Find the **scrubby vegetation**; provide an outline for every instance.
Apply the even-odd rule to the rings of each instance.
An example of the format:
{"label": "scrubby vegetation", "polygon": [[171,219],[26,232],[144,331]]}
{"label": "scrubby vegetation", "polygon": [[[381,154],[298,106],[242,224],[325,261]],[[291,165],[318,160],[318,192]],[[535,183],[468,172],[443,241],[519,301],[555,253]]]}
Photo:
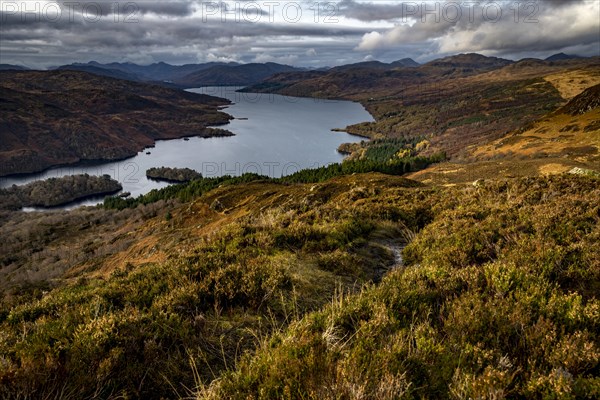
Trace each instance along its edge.
{"label": "scrubby vegetation", "polygon": [[[439,398],[474,399],[530,398],[545,399],[568,398],[592,399],[600,396],[600,343],[597,333],[600,329],[600,210],[596,199],[600,197],[600,180],[563,176],[549,179],[526,179],[509,182],[493,182],[474,187],[430,194],[435,199],[427,202],[432,220],[404,251],[406,267],[390,273],[379,286],[366,288],[359,294],[335,298],[324,310],[307,315],[265,341],[255,355],[247,355],[235,371],[228,372],[210,388],[200,392],[199,398],[262,399],[313,399],[336,398],[359,399]],[[398,204],[402,197],[369,198],[366,203],[375,211],[384,204]]]}
{"label": "scrubby vegetation", "polygon": [[113,194],[123,189],[121,184],[113,179],[108,175],[100,176],[91,176],[87,174],[79,175],[67,176],[60,178],[52,178],[41,181],[37,181],[21,186],[14,185],[10,188],[4,189],[0,189],[0,209],[19,209],[23,207],[48,207],[57,206],[65,204],[92,196],[97,196]]}
{"label": "scrubby vegetation", "polygon": [[[11,398],[27,397],[172,398],[194,394],[201,398],[375,398],[598,398],[600,306],[600,209],[595,199],[600,198],[600,179],[575,175],[495,181],[443,189],[425,187],[399,177],[360,173],[306,186],[260,181],[218,187],[193,200],[168,209],[145,223],[162,239],[181,234],[190,246],[176,245],[166,259],[135,264],[125,260],[110,272],[64,281],[60,286],[6,297],[0,305],[0,396]],[[379,271],[395,263],[389,245],[398,248],[410,241],[403,253],[405,265],[388,273],[377,286]],[[223,205],[217,212],[208,208],[217,200]]]}
{"label": "scrubby vegetation", "polygon": [[391,158],[383,162],[369,159],[355,160],[350,160],[314,169],[307,169],[299,171],[291,175],[280,178],[272,178],[250,173],[237,177],[227,176],[212,178],[199,178],[185,185],[176,185],[158,190],[154,190],[147,194],[134,198],[109,197],[104,200],[104,207],[108,209],[117,209],[132,208],[142,204],[149,204],[161,200],[177,199],[183,201],[188,201],[222,185],[233,185],[258,181],[287,184],[308,183],[315,183],[322,182],[335,177],[358,173],[379,172],[391,175],[402,175],[406,173],[422,169],[434,163],[440,162],[445,159],[445,154],[440,153],[429,157],[418,157],[406,156],[402,158]]}
{"label": "scrubby vegetation", "polygon": [[137,242],[143,241],[152,230],[141,230],[149,220],[162,215],[174,206],[173,202],[160,201],[147,205],[142,205],[134,209],[116,210],[105,210],[94,207],[83,207],[69,211],[55,210],[51,212],[35,212],[29,213],[0,211],[0,300],[37,292],[47,291],[61,284],[62,279],[65,275],[74,276],[95,271],[109,260],[111,256],[128,249]]}
{"label": "scrubby vegetation", "polygon": [[[63,395],[75,398],[101,397],[170,398],[188,394],[200,383],[206,384],[235,363],[240,355],[256,346],[257,340],[301,315],[325,304],[336,289],[351,290],[376,277],[377,269],[394,262],[388,251],[376,244],[381,238],[398,236],[399,227],[387,218],[350,207],[339,209],[338,204],[348,204],[376,193],[376,184],[349,193],[347,183],[325,184],[318,190],[281,186],[279,206],[264,207],[264,203],[245,210],[248,214],[208,235],[197,235],[190,251],[182,253],[179,245],[165,261],[123,265],[107,276],[88,275],[46,293],[41,290],[13,296],[0,304],[0,383],[0,396],[14,398],[31,396],[50,397]],[[228,186],[217,191],[223,203],[229,205],[228,195],[240,196],[249,189],[253,197],[260,196],[265,184]],[[190,205],[185,203],[165,224],[178,224],[172,232],[181,230]],[[412,201],[403,207],[405,214],[416,216],[418,209]],[[411,187],[415,183],[394,177],[396,187]],[[210,193],[203,201],[210,204],[216,194]],[[270,185],[264,193],[270,193],[278,185]],[[199,222],[190,222],[194,230]]]}
{"label": "scrubby vegetation", "polygon": [[151,168],[146,171],[146,177],[157,180],[162,180],[170,182],[174,182],[183,183],[202,178],[202,175],[196,171],[188,168],[173,168],[162,167],[158,168]]}

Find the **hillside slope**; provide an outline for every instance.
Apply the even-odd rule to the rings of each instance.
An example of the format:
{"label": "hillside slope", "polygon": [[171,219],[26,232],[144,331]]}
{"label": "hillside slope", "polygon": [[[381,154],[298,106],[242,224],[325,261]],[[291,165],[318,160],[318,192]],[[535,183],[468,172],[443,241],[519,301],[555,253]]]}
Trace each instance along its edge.
{"label": "hillside slope", "polygon": [[[376,280],[395,260],[387,246],[400,245],[403,225],[357,208],[352,204],[378,192],[380,186],[401,193],[419,185],[402,178],[373,174],[364,176],[346,177],[314,185],[285,185],[259,181],[241,185],[226,185],[183,204],[159,202],[121,211],[85,209],[69,213],[1,214],[2,248],[0,291],[0,355],[0,397],[52,396],[65,391],[78,398],[99,397],[176,398],[195,387],[195,378],[207,383],[234,362],[244,351],[254,349],[257,339],[298,316],[325,305],[336,290],[353,291],[367,281]],[[402,209],[412,229],[418,229],[422,207],[408,201]],[[44,248],[32,255],[31,248]],[[419,193],[407,192],[411,199]],[[190,360],[198,367],[198,377]]]}
{"label": "hillside slope", "polygon": [[[67,392],[73,397],[198,398],[306,398],[323,399],[360,396],[379,399],[424,397],[433,398],[502,396],[536,398],[563,393],[579,398],[596,398],[600,358],[598,302],[596,295],[600,287],[600,223],[596,199],[600,196],[599,179],[573,175],[495,181],[451,188],[426,187],[399,177],[360,173],[316,184],[286,185],[263,181],[223,186],[184,203],[158,202],[120,211],[91,209],[59,214],[38,213],[26,218],[16,213],[2,215],[3,245],[3,272],[14,284],[25,283],[37,269],[37,282],[5,289],[0,309],[1,396],[9,399],[34,395],[50,397]],[[367,285],[387,273],[378,286]],[[32,256],[29,247],[45,249]],[[395,255],[408,243],[401,260]]]}
{"label": "hillside slope", "polygon": [[[600,171],[600,134],[598,122],[600,118],[600,91],[600,74],[595,75],[595,68],[575,68],[545,76],[544,80],[552,84],[568,102],[548,113],[494,140],[465,147],[466,160],[453,161],[435,165],[425,170],[407,175],[412,179],[428,184],[449,185],[472,182],[483,179],[494,179],[557,174],[573,170],[586,171]],[[530,66],[521,66],[530,74]],[[540,74],[536,66],[533,73]]]}
{"label": "hillside slope", "polygon": [[565,158],[577,161],[591,166],[600,167],[600,84],[588,89],[572,99],[565,105],[553,113],[488,145],[480,147],[474,150],[473,155],[481,159],[490,158],[498,159],[515,158]]}
{"label": "hillside slope", "polygon": [[[444,151],[456,161],[469,156],[468,147],[486,144],[546,115],[565,103],[567,90],[578,90],[574,95],[591,86],[600,83],[600,58],[578,59],[556,62],[529,59],[516,62],[473,54],[463,54],[442,59],[414,68],[352,68],[321,73],[306,73],[278,74],[244,91],[272,92],[289,95],[347,99],[361,102],[377,121],[347,127],[348,132],[373,138],[422,138],[431,141],[430,151]],[[575,74],[571,79],[563,80],[567,73]]]}
{"label": "hillside slope", "polygon": [[227,123],[231,117],[219,111],[217,107],[228,104],[227,100],[140,83],[129,82],[77,71],[29,71],[25,72],[5,71],[0,73],[0,176],[18,173],[36,172],[55,165],[75,163],[84,160],[115,160],[132,156],[158,139],[169,139],[187,136],[212,136],[231,135],[226,131],[207,127]]}
{"label": "hillside slope", "polygon": [[[395,269],[377,286],[369,286],[358,294],[336,297],[323,310],[309,314],[264,340],[256,353],[247,355],[235,368],[199,391],[197,399],[402,399],[425,398],[447,399],[558,398],[590,399],[599,397],[600,343],[597,333],[600,326],[598,291],[600,287],[600,223],[597,200],[600,196],[599,179],[571,176],[490,182],[478,186],[456,188],[426,195],[435,204],[428,212],[428,223],[404,250],[404,267]],[[399,205],[403,196],[387,191],[354,204],[378,212]]]}

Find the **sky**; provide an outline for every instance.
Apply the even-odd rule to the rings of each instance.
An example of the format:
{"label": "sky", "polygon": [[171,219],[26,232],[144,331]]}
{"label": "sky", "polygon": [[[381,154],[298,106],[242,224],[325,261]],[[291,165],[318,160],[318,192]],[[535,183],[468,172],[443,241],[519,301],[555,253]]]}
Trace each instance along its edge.
{"label": "sky", "polygon": [[274,62],[306,67],[325,67],[371,60],[389,62],[407,57],[423,62],[449,55],[472,52],[512,59],[532,57],[544,58],[559,52],[589,56],[600,56],[600,0],[426,0],[414,1],[362,0],[256,0],[87,1],[65,0],[26,1],[22,0],[0,0],[0,63],[23,65],[32,68],[43,68],[78,62],[132,62],[145,65],[161,61],[176,65],[217,61],[254,62]]}

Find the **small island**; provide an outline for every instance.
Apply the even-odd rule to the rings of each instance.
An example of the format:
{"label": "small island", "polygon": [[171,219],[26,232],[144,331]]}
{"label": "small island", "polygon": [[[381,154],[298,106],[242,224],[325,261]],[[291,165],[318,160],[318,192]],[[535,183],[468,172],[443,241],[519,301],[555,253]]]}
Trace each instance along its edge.
{"label": "small island", "polygon": [[112,179],[109,175],[97,176],[91,176],[87,174],[81,175],[67,176],[60,178],[52,178],[41,181],[37,181],[21,186],[14,185],[10,188],[0,189],[0,209],[17,210],[26,207],[52,207],[64,205],[75,201],[84,199],[95,196],[112,195],[122,190],[121,184],[117,181]]}
{"label": "small island", "polygon": [[159,168],[151,168],[146,171],[146,176],[150,179],[161,181],[164,181],[172,183],[183,183],[202,178],[202,174],[201,174],[194,170],[187,168],[175,168],[161,167]]}

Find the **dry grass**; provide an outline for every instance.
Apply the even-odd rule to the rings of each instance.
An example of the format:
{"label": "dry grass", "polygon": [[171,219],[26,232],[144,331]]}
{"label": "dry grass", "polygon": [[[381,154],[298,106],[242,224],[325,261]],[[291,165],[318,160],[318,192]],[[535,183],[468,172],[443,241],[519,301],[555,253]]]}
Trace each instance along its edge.
{"label": "dry grass", "polygon": [[600,66],[583,69],[578,69],[564,72],[564,71],[546,76],[544,79],[556,87],[560,94],[564,99],[569,100],[576,96],[588,88],[595,85],[600,84]]}
{"label": "dry grass", "polygon": [[514,132],[489,144],[475,148],[472,153],[474,158],[482,160],[496,158],[503,156],[507,158],[517,158],[562,157],[583,163],[589,163],[592,167],[598,165],[599,158],[598,151],[600,147],[600,124],[596,123],[600,120],[600,109],[596,109],[585,114],[574,116],[563,114],[553,114],[533,124],[527,130]]}
{"label": "dry grass", "polygon": [[[256,339],[327,303],[337,288],[352,293],[375,278],[378,270],[390,264],[389,255],[374,250],[371,242],[403,220],[399,226],[414,230],[422,218],[418,201],[409,200],[400,208],[388,209],[384,203],[377,212],[363,203],[377,197],[382,190],[404,193],[412,199],[415,183],[402,178],[375,174],[345,176],[318,184],[274,184],[265,182],[220,187],[189,203],[156,205],[151,216],[136,220],[150,205],[122,211],[82,210],[73,213],[37,214],[33,216],[61,228],[54,237],[43,230],[40,235],[52,238],[46,246],[51,257],[56,243],[72,240],[72,252],[82,253],[82,258],[67,259],[55,275],[57,285],[17,291],[0,302],[0,397],[17,398],[35,393],[48,398],[61,397],[52,382],[64,382],[77,398],[171,398],[176,388],[181,394],[190,392],[181,385],[198,385],[199,373],[204,384],[231,368],[244,351],[254,347]],[[26,226],[17,214],[6,216],[6,226],[16,233]],[[94,218],[105,226],[86,229],[84,238],[77,235],[77,229]],[[97,253],[85,253],[85,243],[94,244],[93,236],[104,239],[97,242]],[[208,365],[210,370],[192,370],[189,365],[190,354],[198,366]],[[222,212],[208,208],[217,199],[222,205]],[[28,267],[21,265],[25,274]]]}
{"label": "dry grass", "polygon": [[558,173],[566,171],[576,167],[590,169],[590,164],[564,158],[553,157],[532,159],[511,159],[506,157],[500,160],[457,163],[451,162],[437,164],[421,171],[409,174],[405,177],[429,185],[435,186],[439,185],[447,187],[465,184],[471,184],[479,180],[513,179],[514,178],[539,176],[543,170],[544,174],[553,172]]}
{"label": "dry grass", "polygon": [[[423,201],[432,205],[432,219],[403,251],[405,267],[389,273],[378,286],[368,286],[360,293],[336,299],[319,311],[311,313],[264,341],[256,352],[243,358],[235,371],[227,372],[200,395],[199,399],[437,399],[559,399],[598,399],[598,373],[600,365],[600,344],[597,336],[599,303],[597,297],[600,274],[597,201],[600,187],[596,178],[565,175],[485,182],[477,186],[431,191]],[[406,204],[405,193],[384,192],[364,205],[375,212],[383,204]]]}

